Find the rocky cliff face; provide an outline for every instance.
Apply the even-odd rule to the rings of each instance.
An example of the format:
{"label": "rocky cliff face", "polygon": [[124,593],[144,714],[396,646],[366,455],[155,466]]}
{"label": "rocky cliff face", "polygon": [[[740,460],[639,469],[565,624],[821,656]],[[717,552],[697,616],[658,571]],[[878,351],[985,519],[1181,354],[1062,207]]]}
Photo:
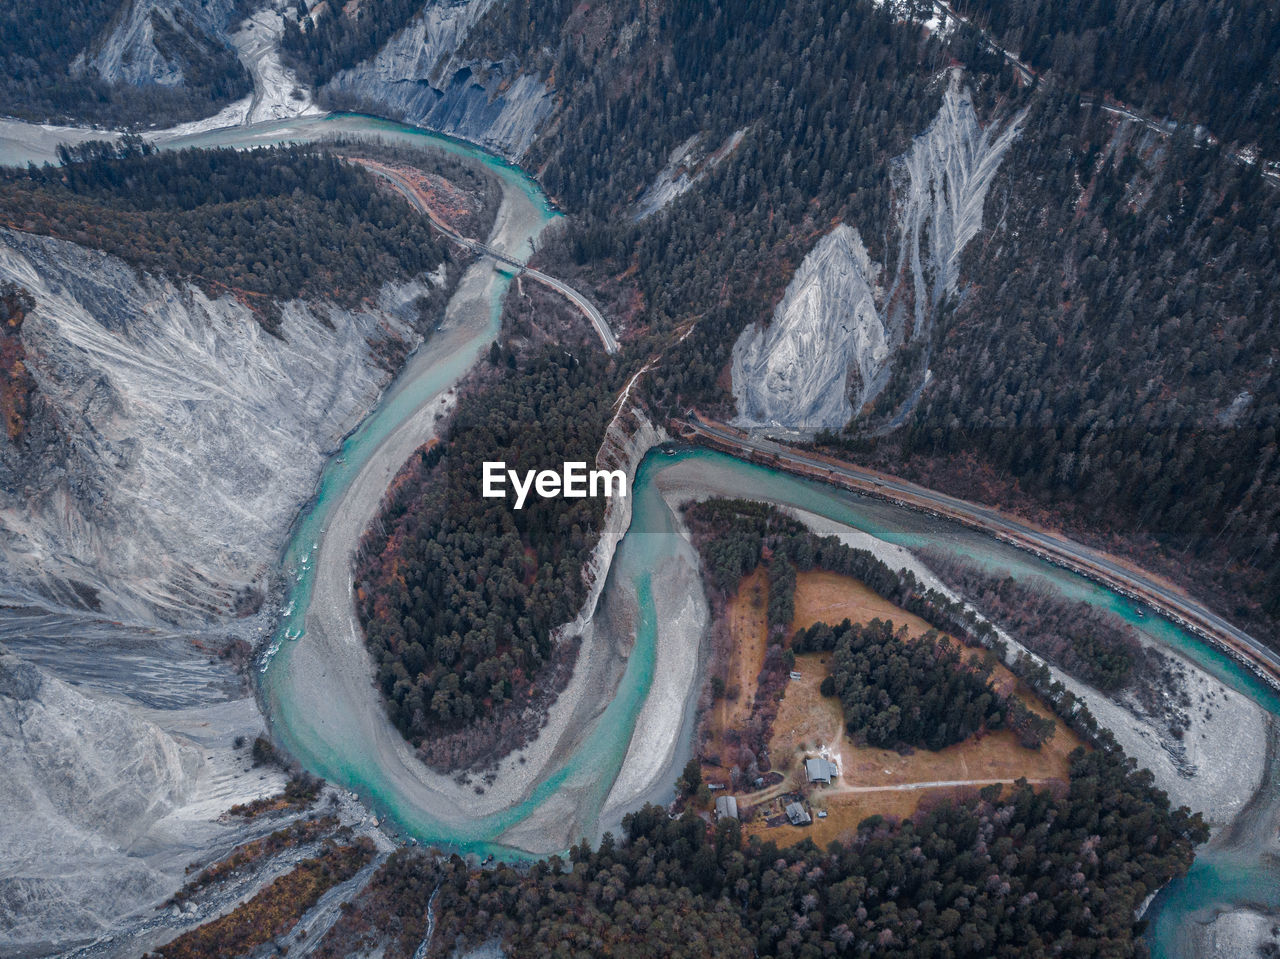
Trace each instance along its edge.
{"label": "rocky cliff face", "polygon": [[803,429],[845,424],[854,413],[850,393],[862,402],[889,353],[888,334],[877,309],[873,285],[879,267],[873,266],[857,231],[842,223],[820,241],[797,270],[767,329],[754,326],[743,332],[733,351],[732,380],[741,423],[774,424]]}
{"label": "rocky cliff face", "polygon": [[[953,73],[937,119],[898,162],[900,170],[897,196],[900,239],[896,286],[910,284],[914,309],[912,337],[926,337],[931,329],[932,313],[945,294],[957,286],[961,253],[982,228],[985,197],[1002,159],[1016,137],[1024,113],[1005,123],[993,122],[984,128],[979,124],[969,92],[960,85],[959,71]],[[898,338],[903,338],[903,318],[895,318]]]}
{"label": "rocky cliff face", "polygon": [[588,596],[577,618],[557,631],[558,636],[573,636],[579,634],[594,617],[617,547],[630,526],[632,514],[631,493],[636,470],[650,449],[670,438],[664,429],[652,423],[641,408],[627,403],[624,396],[623,405],[607,429],[604,441],[596,459],[596,469],[623,470],[627,477],[627,497],[608,499],[600,538],[582,574],[589,584]]}
{"label": "rocky cliff face", "polygon": [[[158,821],[189,800],[202,760],[194,746],[182,744],[124,705],[90,698],[0,648],[0,750],[5,757],[5,773],[0,778],[0,841],[6,853],[0,877],[0,952],[23,944],[96,933],[111,919],[167,891],[168,879],[130,852]],[[75,906],[90,895],[101,915]]]}
{"label": "rocky cliff face", "polygon": [[405,121],[475,142],[511,158],[519,160],[554,107],[552,93],[544,79],[523,73],[516,62],[483,63],[459,59],[458,53],[472,28],[494,0],[468,0],[462,3],[433,3],[373,58],[337,75],[325,86],[325,92],[339,101],[363,104],[383,114],[402,117]]}
{"label": "rocky cliff face", "polygon": [[235,27],[237,0],[127,0],[107,30],[88,51],[82,52],[73,65],[74,72],[90,70],[108,82],[144,85],[181,86],[199,62],[229,47],[228,32]]}
{"label": "rocky cliff face", "polygon": [[951,78],[938,117],[896,163],[895,203],[898,241],[897,263],[885,290],[875,284],[881,268],[871,263],[856,231],[843,225],[824,238],[803,262],[767,328],[749,327],[740,337],[733,351],[732,381],[740,425],[810,430],[841,427],[885,386],[895,350],[911,340],[929,341],[935,312],[945,294],[957,288],[960,254],[981,229],[986,194],[1002,158],[1016,137],[1021,117],[982,128],[957,72]]}
{"label": "rocky cliff face", "polygon": [[36,301],[22,328],[23,347],[37,390],[25,435],[17,446],[0,437],[0,596],[17,605],[98,609],[108,618],[143,624],[160,620],[191,625],[228,614],[257,592],[299,506],[312,491],[324,455],[370,409],[391,375],[378,354],[416,344],[412,303],[426,288],[419,282],[383,289],[379,306],[355,312],[294,302],[283,305],[282,337],[266,334],[250,310],[229,296],[212,300],[193,287],[137,274],[120,261],[66,242],[0,230],[0,276],[26,288]]}

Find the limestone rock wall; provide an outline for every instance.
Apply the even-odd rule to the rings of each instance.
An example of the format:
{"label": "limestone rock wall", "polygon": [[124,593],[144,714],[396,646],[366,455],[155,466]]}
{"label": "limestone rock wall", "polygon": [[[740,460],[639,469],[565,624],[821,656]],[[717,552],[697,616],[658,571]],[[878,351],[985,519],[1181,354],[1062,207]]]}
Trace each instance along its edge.
{"label": "limestone rock wall", "polygon": [[952,74],[937,118],[895,162],[896,266],[881,283],[881,267],[871,262],[855,228],[842,224],[821,240],[800,266],[767,328],[752,326],[742,333],[733,350],[732,381],[740,426],[776,426],[803,431],[841,427],[886,385],[895,351],[909,341],[930,339],[935,313],[944,296],[958,287],[960,255],[981,229],[985,197],[1001,161],[1017,134],[1022,115],[982,127],[957,72]]}
{"label": "limestone rock wall", "polygon": [[329,94],[374,108],[379,112],[476,143],[517,161],[525,152],[541,126],[554,110],[553,93],[544,79],[524,72],[514,60],[486,64],[461,58],[458,53],[473,26],[492,5],[493,0],[468,0],[462,3],[432,3],[371,59],[338,74],[324,88]]}
{"label": "limestone rock wall", "polygon": [[230,296],[211,299],[194,287],[136,273],[121,261],[67,242],[0,230],[0,277],[25,286],[37,301],[21,330],[28,365],[37,385],[33,418],[18,445],[0,435],[0,597],[16,605],[99,610],[106,618],[141,623],[160,621],[194,624],[225,616],[261,585],[299,507],[311,495],[325,455],[372,407],[391,374],[379,352],[416,345],[412,302],[426,289],[424,280],[383,289],[378,306],[355,311],[291,301],[283,306],[282,337],[267,334],[249,309]]}
{"label": "limestone rock wall", "polygon": [[[72,68],[78,71],[92,71],[106,81],[141,86],[148,85],[181,86],[191,68],[190,57],[205,54],[218,47],[230,47],[228,33],[236,27],[236,0],[127,0],[106,31],[88,50],[81,53]],[[163,23],[162,36],[157,37],[156,22]]]}
{"label": "limestone rock wall", "polygon": [[801,429],[845,424],[854,413],[851,392],[861,401],[870,391],[874,378],[889,356],[889,336],[877,308],[873,285],[879,269],[873,265],[856,230],[842,223],[821,240],[799,267],[768,327],[750,326],[738,340],[733,353],[732,380],[741,423],[780,424]]}

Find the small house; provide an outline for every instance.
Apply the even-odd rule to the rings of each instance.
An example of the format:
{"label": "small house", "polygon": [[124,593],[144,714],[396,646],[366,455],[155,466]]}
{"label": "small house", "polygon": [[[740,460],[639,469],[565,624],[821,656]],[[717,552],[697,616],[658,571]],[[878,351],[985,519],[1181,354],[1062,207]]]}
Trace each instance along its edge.
{"label": "small house", "polygon": [[802,678],[802,674],[797,671],[789,671],[789,678],[792,680],[799,680]]}
{"label": "small house", "polygon": [[785,807],[785,811],[788,819],[793,826],[802,826],[811,824],[813,820],[800,802],[793,802]]}

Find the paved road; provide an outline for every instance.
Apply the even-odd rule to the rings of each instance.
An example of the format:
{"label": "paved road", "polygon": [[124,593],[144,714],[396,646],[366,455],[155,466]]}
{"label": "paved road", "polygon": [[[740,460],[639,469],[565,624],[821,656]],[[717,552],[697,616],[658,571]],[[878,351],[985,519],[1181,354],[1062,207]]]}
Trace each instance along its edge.
{"label": "paved road", "polygon": [[592,323],[608,354],[617,354],[619,345],[603,316],[594,305],[578,292],[561,281],[531,268],[524,267],[523,274],[559,292],[572,302]]}
{"label": "paved road", "polygon": [[692,431],[727,447],[776,458],[777,464],[808,476],[837,476],[866,491],[909,505],[924,505],[950,517],[1008,537],[1013,544],[1044,553],[1057,562],[1076,569],[1111,586],[1130,592],[1172,619],[1186,623],[1231,647],[1273,677],[1280,677],[1280,655],[1191,598],[1138,571],[1082,544],[1020,521],[997,510],[943,494],[885,474],[809,456],[771,440],[750,436],[709,420],[689,420]]}
{"label": "paved road", "polygon": [[356,159],[355,161],[385,180],[399,192],[420,212],[426,215],[437,229],[458,245],[478,254],[488,256],[510,267],[519,274],[541,283],[565,296],[592,324],[608,354],[617,354],[619,344],[602,314],[584,295],[563,282],[539,271],[527,267],[519,261],[475,239],[461,235],[434,214],[412,183],[388,167],[369,161]]}

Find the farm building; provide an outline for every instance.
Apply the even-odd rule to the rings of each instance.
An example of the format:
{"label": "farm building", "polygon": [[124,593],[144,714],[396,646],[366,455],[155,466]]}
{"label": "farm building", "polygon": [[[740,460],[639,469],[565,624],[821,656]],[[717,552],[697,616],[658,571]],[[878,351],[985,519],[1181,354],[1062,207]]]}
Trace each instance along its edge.
{"label": "farm building", "polygon": [[730,796],[721,796],[716,798],[715,805],[717,818],[738,818],[738,811],[736,797]]}
{"label": "farm building", "polygon": [[811,758],[805,760],[805,768],[807,779],[810,784],[819,782],[828,785],[838,776],[838,769],[834,763],[822,758]]}

